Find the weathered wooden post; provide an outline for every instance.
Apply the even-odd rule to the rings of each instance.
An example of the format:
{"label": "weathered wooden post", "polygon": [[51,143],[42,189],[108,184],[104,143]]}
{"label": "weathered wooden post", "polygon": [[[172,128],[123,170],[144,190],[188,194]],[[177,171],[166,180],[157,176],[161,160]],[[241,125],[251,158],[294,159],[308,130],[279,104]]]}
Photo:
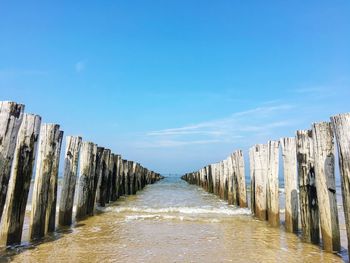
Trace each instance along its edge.
{"label": "weathered wooden post", "polygon": [[296,233],[298,230],[298,204],[297,181],[297,171],[296,148],[296,142],[295,138],[291,137],[289,138],[282,138],[281,141],[282,152],[283,166],[284,175],[285,197],[285,226],[287,231]]}
{"label": "weathered wooden post", "polygon": [[23,117],[24,105],[13,102],[4,101],[0,101],[0,221],[2,216],[4,206],[6,199],[6,195],[11,172],[12,163],[14,155],[15,148],[17,136]]}
{"label": "weathered wooden post", "polygon": [[232,205],[233,203],[234,205],[233,197],[234,199],[233,188],[233,182],[234,170],[232,156],[230,155],[227,159],[227,164],[228,182],[228,204]]}
{"label": "weathered wooden post", "polygon": [[296,136],[296,142],[298,174],[299,189],[300,211],[301,223],[303,235],[303,239],[307,242],[311,242],[315,244],[318,244],[320,240],[319,235],[319,212],[317,194],[315,182],[314,160],[313,149],[313,145],[312,130],[298,130]]}
{"label": "weathered wooden post", "polygon": [[[127,179],[128,169],[128,161],[124,159],[122,161],[122,186],[123,196],[128,195],[128,188],[127,184],[128,178]],[[150,177],[151,171],[149,171],[148,179],[150,182]]]}
{"label": "weathered wooden post", "polygon": [[233,194],[233,204],[235,205],[239,205],[239,194],[238,177],[238,171],[237,167],[238,165],[236,162],[235,156],[232,153],[230,157],[233,170],[232,180]]}
{"label": "weathered wooden post", "polygon": [[[124,161],[122,158],[119,163],[120,163],[119,176],[120,177],[119,184],[119,196],[121,196],[125,195],[125,184],[124,167]],[[148,181],[145,183],[148,184]],[[147,172],[149,172],[148,170]],[[148,177],[148,174],[147,175]]]}
{"label": "weathered wooden post", "polygon": [[122,160],[121,155],[116,155],[117,161],[117,180],[116,178],[117,186],[117,196],[116,194],[117,200],[122,194],[122,190],[121,186],[122,180]]}
{"label": "weathered wooden post", "polygon": [[119,165],[119,159],[120,155],[114,154],[113,157],[113,167],[112,171],[111,196],[110,201],[116,201],[118,198],[118,183]]}
{"label": "weathered wooden post", "polygon": [[312,129],[312,136],[314,140],[313,146],[315,161],[315,176],[317,195],[319,205],[320,225],[322,235],[323,247],[325,250],[331,252],[341,250],[339,223],[336,196],[335,174],[334,161],[334,133],[330,122],[322,122],[313,124]]}
{"label": "weathered wooden post", "polygon": [[215,178],[214,183],[214,194],[218,196],[219,196],[220,182],[220,163],[215,163],[214,166],[214,173],[215,171],[214,178]]}
{"label": "weathered wooden post", "polygon": [[213,193],[214,192],[213,181],[213,169],[212,165],[208,165],[207,168],[208,166],[207,170],[208,168],[207,174],[208,172],[208,191],[209,193]]}
{"label": "weathered wooden post", "polygon": [[55,152],[53,158],[52,169],[50,178],[49,182],[48,197],[48,202],[46,214],[46,220],[45,224],[46,226],[45,233],[52,232],[55,230],[56,220],[57,198],[57,189],[58,179],[59,165],[61,149],[62,142],[63,136],[63,131],[59,131],[58,136],[56,140]]}
{"label": "weathered wooden post", "polygon": [[136,194],[136,164],[135,162],[131,161],[130,164],[131,166],[129,171],[130,173],[130,194],[132,195]]}
{"label": "weathered wooden post", "polygon": [[252,214],[255,215],[255,205],[256,207],[255,200],[255,164],[254,160],[255,156],[255,147],[251,147],[249,150],[249,157],[250,175],[250,197],[251,195],[250,201],[250,205]]}
{"label": "weathered wooden post", "polygon": [[14,152],[13,167],[11,173],[3,217],[1,224],[0,236],[2,241],[7,246],[9,245],[20,244],[22,233],[26,207],[34,163],[35,156],[39,134],[41,119],[38,115],[24,114],[23,117],[23,121],[18,134],[15,151]]}
{"label": "weathered wooden post", "polygon": [[96,157],[95,158],[95,167],[92,167],[93,171],[94,170],[90,184],[90,186],[91,190],[89,190],[89,194],[87,208],[87,215],[92,216],[94,215],[95,207],[95,203],[97,192],[98,185],[100,178],[102,174],[102,169],[103,155],[104,147],[100,147],[94,146],[93,153]]}
{"label": "weathered wooden post", "polygon": [[106,203],[109,203],[111,198],[112,192],[112,179],[113,175],[114,159],[114,153],[110,153],[110,156],[108,164],[108,169],[106,189]]}
{"label": "weathered wooden post", "polygon": [[76,183],[77,176],[78,166],[79,153],[82,139],[81,137],[73,136],[66,136],[66,146],[64,168],[64,177],[63,181],[60,201],[59,216],[59,224],[62,226],[67,226],[71,225],[72,221],[72,214],[73,208]]}
{"label": "weathered wooden post", "polygon": [[245,167],[243,153],[241,150],[238,150],[234,152],[233,156],[235,160],[237,177],[238,201],[240,207],[243,208],[247,207],[247,198],[246,191],[245,172]]}
{"label": "weathered wooden post", "polygon": [[267,201],[268,219],[269,223],[273,226],[278,226],[280,222],[279,215],[279,141],[268,141],[268,162],[267,185],[267,193],[268,193],[267,197],[268,203]]}
{"label": "weathered wooden post", "polygon": [[268,146],[265,144],[259,144],[255,145],[254,154],[255,178],[255,213],[256,217],[260,220],[267,220],[267,180],[268,158]]}
{"label": "weathered wooden post", "polygon": [[218,185],[220,185],[219,190],[219,197],[222,199],[224,199],[224,166],[223,161],[220,161],[219,164],[219,180],[220,184]]}
{"label": "weathered wooden post", "polygon": [[[128,195],[130,194],[129,191],[129,184],[130,180],[129,173],[129,162],[127,160],[123,160],[123,166],[124,170],[123,174],[124,180],[124,195]],[[151,180],[150,178],[150,182],[151,184]]]}
{"label": "weathered wooden post", "polygon": [[331,119],[333,126],[337,142],[337,146],[339,158],[339,164],[341,179],[341,183],[343,204],[345,217],[345,222],[347,231],[348,247],[348,251],[350,251],[350,131],[350,113],[344,113],[346,114],[341,114],[331,117]]}
{"label": "weathered wooden post", "polygon": [[79,175],[78,197],[78,201],[76,211],[76,220],[80,220],[84,219],[88,215],[88,211],[89,197],[91,179],[95,172],[94,168],[95,167],[96,156],[94,156],[95,148],[97,153],[97,147],[94,143],[90,142],[83,142],[81,146],[81,150],[79,162],[79,171],[80,177]]}
{"label": "weathered wooden post", "polygon": [[229,163],[227,159],[226,159],[222,161],[223,165],[223,171],[224,177],[223,175],[224,180],[223,185],[224,186],[223,197],[224,200],[228,200],[228,184],[229,170],[228,165],[229,167]]}
{"label": "weathered wooden post", "polygon": [[30,226],[30,239],[33,240],[41,238],[47,233],[48,229],[49,218],[51,213],[51,204],[48,203],[52,201],[49,197],[54,187],[50,187],[50,182],[54,183],[55,169],[55,163],[57,152],[58,154],[57,147],[60,147],[61,139],[62,135],[58,124],[42,124],[40,131],[40,140],[38,150],[38,155],[33,192]]}
{"label": "weathered wooden post", "polygon": [[97,189],[97,198],[96,200],[98,204],[102,207],[104,207],[106,203],[107,197],[107,187],[109,172],[109,164],[111,153],[112,152],[108,149],[105,149],[103,152],[102,170],[102,174],[101,174]]}

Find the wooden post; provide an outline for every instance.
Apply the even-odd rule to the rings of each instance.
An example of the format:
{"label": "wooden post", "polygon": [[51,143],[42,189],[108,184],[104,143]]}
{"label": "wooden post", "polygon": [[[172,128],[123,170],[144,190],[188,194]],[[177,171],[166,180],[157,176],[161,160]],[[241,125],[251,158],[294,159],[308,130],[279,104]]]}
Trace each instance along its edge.
{"label": "wooden post", "polygon": [[24,105],[13,102],[4,101],[0,101],[0,221],[2,216],[4,206],[6,199],[6,195],[11,172],[12,162],[14,155],[15,148],[18,131],[19,131],[23,117]]}
{"label": "wooden post", "polygon": [[243,208],[247,207],[247,198],[246,191],[245,172],[245,167],[243,153],[241,150],[238,150],[234,152],[233,156],[235,160],[237,177],[238,193],[238,202],[240,207]]}
{"label": "wooden post", "polygon": [[268,162],[267,185],[267,194],[268,192],[267,199],[268,219],[269,223],[273,226],[279,226],[280,222],[279,215],[279,141],[268,141]]}
{"label": "wooden post", "polygon": [[282,138],[281,141],[282,152],[284,177],[285,195],[285,226],[287,231],[297,233],[298,229],[298,211],[299,207],[298,204],[297,181],[297,171],[296,148],[296,142],[295,138],[291,137],[292,138]]}
{"label": "wooden post", "polygon": [[236,160],[233,154],[231,154],[230,158],[233,171],[232,172],[232,185],[233,191],[232,189],[233,195],[233,204],[237,206],[238,204],[239,206],[239,196],[238,198],[239,191],[238,184],[238,180],[237,175],[238,177],[237,170],[238,172]]}
{"label": "wooden post", "polygon": [[120,155],[113,154],[112,170],[111,187],[111,194],[110,201],[112,202],[117,200],[118,198],[118,171],[119,167],[118,162],[118,156]]}
{"label": "wooden post", "polygon": [[75,191],[77,175],[79,154],[82,138],[74,136],[66,136],[66,146],[64,168],[64,177],[63,181],[60,201],[59,216],[59,224],[63,226],[67,226],[71,225],[72,221],[72,215],[74,200]]}
{"label": "wooden post", "polygon": [[255,156],[255,147],[251,147],[249,150],[249,156],[250,174],[250,197],[251,195],[250,201],[250,205],[252,214],[255,215],[255,205],[256,207],[255,200],[255,164],[254,160]]}
{"label": "wooden post", "polygon": [[52,203],[48,204],[53,200],[49,200],[49,196],[52,196],[50,192],[54,189],[50,186],[50,182],[54,181],[53,179],[55,171],[55,160],[57,153],[57,147],[60,147],[61,139],[62,135],[58,124],[42,124],[40,131],[40,140],[38,150],[38,158],[36,166],[36,171],[33,192],[30,226],[30,239],[33,240],[43,238],[48,230],[48,226]]}
{"label": "wooden post", "polygon": [[129,173],[130,171],[130,194],[132,195],[136,194],[135,183],[136,185],[136,173],[135,175],[136,169],[136,163],[132,161],[130,163],[131,166],[130,167]]}
{"label": "wooden post", "polygon": [[[121,157],[119,164],[120,164],[119,175],[120,179],[119,180],[119,196],[121,196],[125,195],[125,185],[124,168],[124,161]],[[148,182],[145,183],[148,184]]]}
{"label": "wooden post", "polygon": [[[122,187],[123,195],[128,195],[128,188],[127,184],[128,178],[127,179],[128,171],[128,161],[126,160],[122,160]],[[149,181],[146,183],[150,183],[150,175],[151,172],[149,171],[148,179]]]}
{"label": "wooden post", "polygon": [[220,194],[220,163],[215,163],[214,166],[215,176],[214,174],[215,182],[214,187],[215,185],[214,191],[214,195],[215,193],[218,197]]}
{"label": "wooden post", "polygon": [[320,225],[324,250],[331,252],[336,251],[340,251],[341,247],[340,240],[340,235],[338,213],[336,197],[335,172],[334,163],[334,133],[330,122],[322,122],[313,124],[312,129],[312,136],[314,139],[313,147],[315,159],[315,176],[317,195],[319,205]]}
{"label": "wooden post", "polygon": [[313,145],[312,130],[298,130],[296,136],[296,142],[297,158],[299,189],[300,211],[301,223],[304,241],[313,243],[318,244],[320,239],[319,236],[319,215],[318,202],[315,181],[314,160],[313,149]]}
{"label": "wooden post", "polygon": [[346,114],[341,114],[331,117],[331,119],[333,126],[337,142],[337,146],[339,158],[339,164],[341,180],[342,195],[343,203],[345,218],[345,222],[347,231],[348,247],[348,251],[350,251],[350,132],[350,113],[344,113]]}
{"label": "wooden post", "polygon": [[214,192],[213,183],[213,167],[212,165],[208,165],[208,191],[209,193],[213,193]]}
{"label": "wooden post", "polygon": [[234,174],[234,170],[232,156],[231,154],[227,159],[227,163],[228,181],[228,204],[233,205],[234,203],[234,195],[233,191],[234,187],[233,183],[234,179],[233,178]]}
{"label": "wooden post", "polygon": [[3,218],[0,231],[1,241],[7,246],[21,243],[21,239],[24,220],[26,207],[34,163],[35,156],[40,128],[41,119],[38,115],[23,114],[23,121],[18,134],[15,151],[14,152],[13,167],[10,178]]}
{"label": "wooden post", "polygon": [[219,186],[220,184],[219,189],[219,197],[222,199],[224,199],[224,166],[223,161],[220,161],[219,164],[219,183],[220,181]]}
{"label": "wooden post", "polygon": [[121,195],[121,176],[122,164],[121,155],[116,155],[117,161],[117,167],[116,182],[117,186],[116,191],[117,191],[116,196],[117,200]]}
{"label": "wooden post", "polygon": [[61,149],[62,142],[63,136],[63,131],[59,131],[58,136],[56,140],[55,152],[53,158],[52,169],[49,183],[48,196],[48,201],[46,213],[46,218],[45,227],[46,225],[45,233],[53,232],[55,230],[56,220],[57,198],[57,187],[58,179],[59,165]]}
{"label": "wooden post", "polygon": [[108,164],[107,182],[106,187],[106,203],[109,203],[111,198],[112,190],[112,178],[113,174],[114,158],[114,154],[112,153],[110,153],[110,156]]}
{"label": "wooden post", "polygon": [[97,147],[97,144],[93,149],[93,153],[96,157],[95,158],[95,167],[92,167],[93,171],[94,170],[90,184],[90,186],[91,190],[89,190],[89,194],[87,208],[87,215],[92,216],[94,215],[95,208],[95,204],[96,196],[98,185],[102,172],[103,154],[104,148],[102,147]]}
{"label": "wooden post", "polygon": [[105,207],[107,198],[107,186],[109,174],[109,162],[111,154],[111,152],[109,149],[105,149],[103,152],[102,171],[102,173],[98,184],[97,193],[97,202],[101,207]]}
{"label": "wooden post", "polygon": [[94,154],[94,147],[97,153],[97,147],[94,143],[90,142],[83,142],[81,146],[81,151],[79,163],[79,170],[80,178],[79,176],[78,196],[78,200],[76,212],[76,221],[81,220],[87,217],[88,213],[89,196],[91,179],[95,171],[94,169],[95,165],[94,163],[96,160]]}
{"label": "wooden post", "polygon": [[259,144],[255,146],[254,155],[255,177],[255,211],[256,217],[260,220],[267,220],[267,182],[268,148],[266,144]]}
{"label": "wooden post", "polygon": [[129,186],[130,177],[129,176],[129,161],[125,160],[123,160],[124,176],[124,193],[125,195],[129,195],[130,194],[129,189],[130,189]]}

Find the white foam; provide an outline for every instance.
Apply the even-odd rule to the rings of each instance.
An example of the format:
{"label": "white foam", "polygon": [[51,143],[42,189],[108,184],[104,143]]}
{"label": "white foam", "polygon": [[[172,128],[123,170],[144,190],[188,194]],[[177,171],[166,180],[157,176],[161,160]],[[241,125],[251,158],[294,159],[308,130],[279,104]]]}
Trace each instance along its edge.
{"label": "white foam", "polygon": [[243,208],[229,208],[225,207],[217,208],[212,208],[204,207],[206,208],[198,207],[174,207],[160,208],[138,207],[109,207],[104,210],[111,211],[119,213],[126,212],[135,212],[139,213],[158,214],[171,213],[190,214],[210,214],[233,215],[250,215],[251,213],[249,209]]}

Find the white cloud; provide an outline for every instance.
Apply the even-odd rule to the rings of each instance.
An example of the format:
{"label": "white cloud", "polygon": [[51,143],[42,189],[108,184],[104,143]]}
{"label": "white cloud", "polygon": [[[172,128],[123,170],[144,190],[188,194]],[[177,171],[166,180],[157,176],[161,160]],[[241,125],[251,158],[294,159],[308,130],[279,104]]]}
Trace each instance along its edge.
{"label": "white cloud", "polygon": [[235,143],[247,139],[254,141],[254,138],[259,136],[273,134],[275,130],[293,125],[295,121],[284,119],[283,114],[294,108],[292,105],[286,104],[281,104],[277,105],[268,105],[234,113],[227,117],[199,123],[176,128],[171,128],[148,132],[146,135],[149,141],[147,144],[153,147],[168,147],[183,146],[193,144],[226,143]]}
{"label": "white cloud", "polygon": [[82,61],[78,61],[75,65],[75,69],[77,73],[79,73],[85,70],[87,62],[86,60],[80,60]]}

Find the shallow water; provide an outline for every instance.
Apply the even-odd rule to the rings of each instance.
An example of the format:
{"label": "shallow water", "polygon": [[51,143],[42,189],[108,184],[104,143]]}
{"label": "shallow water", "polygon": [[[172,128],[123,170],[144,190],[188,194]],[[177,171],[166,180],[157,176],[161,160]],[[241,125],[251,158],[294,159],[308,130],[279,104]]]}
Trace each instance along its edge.
{"label": "shallow water", "polygon": [[[0,261],[29,262],[200,262],[343,262],[342,258],[337,255],[323,252],[318,246],[302,243],[296,235],[284,232],[283,226],[276,228],[269,227],[267,223],[258,221],[252,218],[248,209],[242,209],[229,206],[215,196],[207,193],[199,187],[188,184],[175,177],[165,179],[153,185],[149,185],[135,196],[125,197],[101,210],[99,214],[77,224],[71,228],[60,230],[41,244],[32,245],[26,244],[10,251],[2,257]],[[24,239],[28,238],[25,231]]]}

